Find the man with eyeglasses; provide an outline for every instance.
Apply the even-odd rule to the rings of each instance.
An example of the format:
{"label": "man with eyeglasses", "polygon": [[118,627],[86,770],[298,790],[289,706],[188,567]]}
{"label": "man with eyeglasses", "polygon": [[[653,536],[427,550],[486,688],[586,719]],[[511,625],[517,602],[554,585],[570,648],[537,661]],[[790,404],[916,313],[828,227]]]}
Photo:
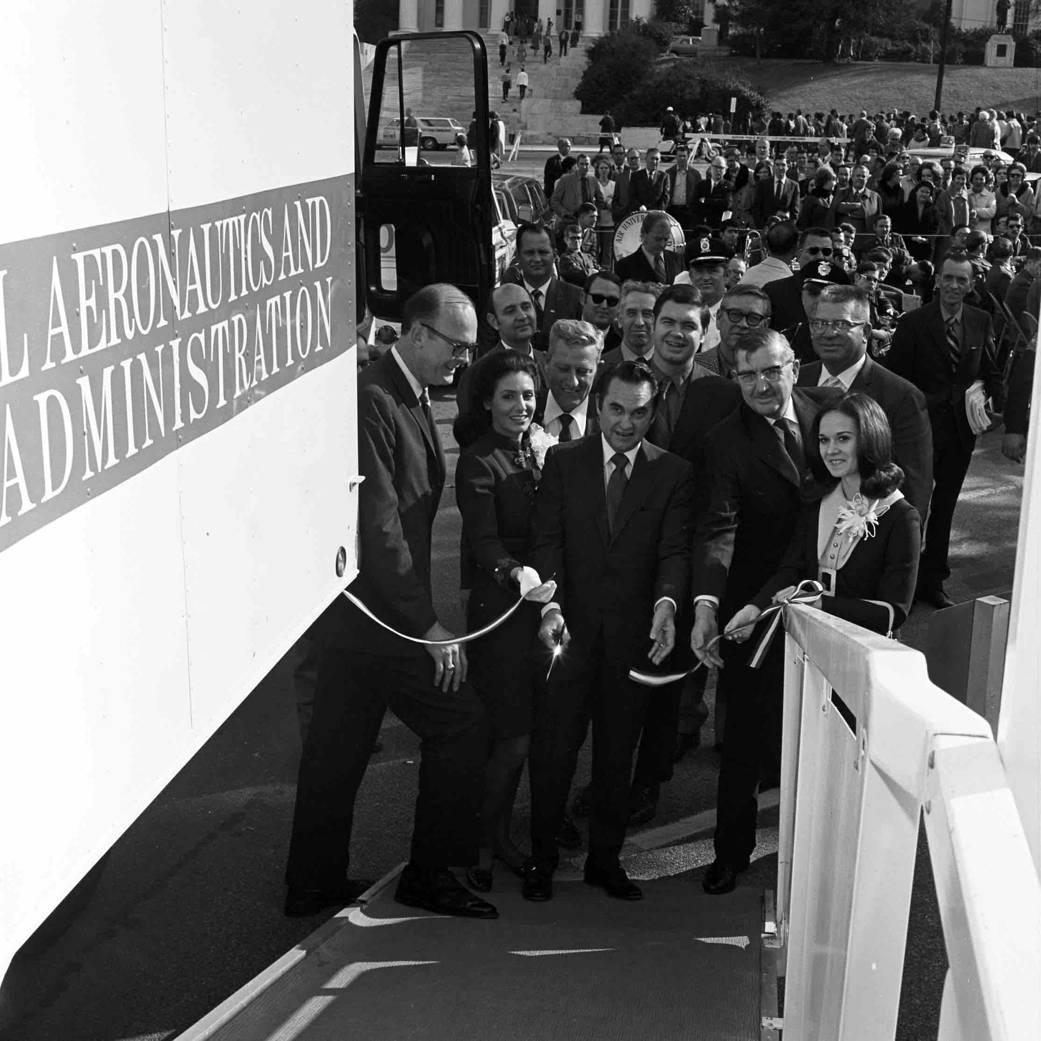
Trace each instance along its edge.
{"label": "man with eyeglasses", "polygon": [[583,291],[581,319],[596,328],[603,338],[603,346],[606,351],[612,349],[620,343],[621,337],[616,325],[621,299],[621,281],[615,273],[603,270],[588,276]]}
{"label": "man with eyeglasses", "polygon": [[[794,328],[807,320],[803,299],[803,284],[808,278],[848,285],[851,280],[844,270],[834,262],[835,250],[831,234],[825,227],[807,228],[802,232],[797,260],[798,271],[787,278],[770,282],[764,287],[771,301],[771,327],[779,331]],[[803,360],[813,360],[811,355]]]}
{"label": "man with eyeglasses", "polygon": [[401,337],[393,349],[363,371],[358,380],[358,467],[365,477],[359,492],[360,573],[348,589],[385,623],[401,633],[440,642],[430,646],[415,645],[377,625],[343,597],[337,597],[316,624],[324,652],[317,679],[313,715],[301,756],[287,871],[286,915],[301,918],[354,901],[369,883],[348,879],[349,847],[355,798],[388,705],[422,741],[423,749],[410,858],[398,881],[396,901],[442,914],[481,918],[497,918],[497,909],[462,886],[447,866],[476,864],[487,735],[482,704],[466,680],[466,651],[436,617],[431,590],[432,529],[446,474],[445,456],[429,404],[428,386],[446,387],[473,347],[478,325],[471,300],[455,286],[436,283],[417,292],[404,305]]}
{"label": "man with eyeglasses", "polygon": [[948,561],[949,545],[954,513],[979,432],[987,428],[984,399],[1002,400],[1002,374],[997,362],[990,315],[964,301],[973,288],[973,266],[967,254],[948,254],[937,274],[937,299],[921,308],[907,313],[900,319],[885,363],[890,370],[913,383],[926,397],[933,437],[933,466],[934,484],[915,598],[940,609],[953,603],[942,586],[951,573]]}
{"label": "man with eyeglasses", "polygon": [[808,322],[814,351],[820,360],[802,365],[797,382],[798,387],[830,387],[844,394],[854,392],[863,393],[877,402],[886,414],[892,431],[894,460],[904,469],[903,494],[918,511],[924,525],[932,487],[932,435],[924,396],[916,386],[872,359],[867,352],[872,331],[868,293],[859,286],[830,285],[823,288],[814,305],[814,313]]}
{"label": "man with eyeglasses", "polygon": [[734,890],[738,874],[747,868],[756,844],[757,790],[760,780],[779,771],[783,661],[783,640],[775,640],[759,670],[747,666],[755,642],[717,642],[717,637],[734,614],[747,605],[778,566],[794,531],[796,519],[812,488],[805,448],[812,434],[813,419],[821,405],[837,395],[833,390],[795,388],[800,366],[783,335],[762,327],[746,332],[738,346],[735,373],[741,404],[708,434],[705,451],[710,477],[711,497],[695,537],[692,592],[696,611],[690,646],[701,662],[721,669],[720,682],[725,685],[727,705],[717,799],[717,824],[714,838],[715,858],[701,884],[713,896]]}

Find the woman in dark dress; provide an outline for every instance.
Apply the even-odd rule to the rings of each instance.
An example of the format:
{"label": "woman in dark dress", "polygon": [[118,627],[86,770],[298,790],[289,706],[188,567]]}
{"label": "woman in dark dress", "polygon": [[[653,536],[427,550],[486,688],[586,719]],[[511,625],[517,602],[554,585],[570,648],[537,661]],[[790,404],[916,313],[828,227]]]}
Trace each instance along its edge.
{"label": "woman in dark dress", "polygon": [[[909,613],[914,597],[921,540],[919,514],[898,491],[904,474],[892,460],[892,438],[888,421],[881,407],[868,396],[853,392],[816,416],[812,440],[806,446],[814,473],[830,491],[818,502],[804,509],[779,571],[766,583],[758,595],[729,622],[728,632],[753,622],[769,604],[785,598],[800,580],[817,579],[825,586],[825,594],[815,607],[882,634],[895,634]],[[731,635],[739,642],[751,636],[750,627]]]}
{"label": "woman in dark dress", "polygon": [[892,223],[894,230],[903,236],[908,250],[916,261],[931,258],[940,223],[940,215],[934,203],[935,197],[935,190],[932,184],[927,181],[919,181],[914,187],[909,198],[893,215]]}
{"label": "woman in dark dress", "polygon": [[[461,587],[467,591],[467,630],[479,629],[511,607],[519,597],[518,575],[528,558],[529,526],[539,472],[537,452],[531,445],[531,426],[535,408],[536,368],[530,359],[510,350],[489,358],[481,367],[474,399],[484,406],[458,418],[453,431],[462,450],[456,467],[456,498],[462,517]],[[525,601],[501,627],[468,645],[468,678],[486,706],[491,729],[482,814],[482,840],[478,866],[467,870],[468,881],[476,890],[490,890],[494,858],[519,871],[525,857],[509,836],[513,802],[529,747],[534,673],[533,643],[540,617],[539,604]]]}

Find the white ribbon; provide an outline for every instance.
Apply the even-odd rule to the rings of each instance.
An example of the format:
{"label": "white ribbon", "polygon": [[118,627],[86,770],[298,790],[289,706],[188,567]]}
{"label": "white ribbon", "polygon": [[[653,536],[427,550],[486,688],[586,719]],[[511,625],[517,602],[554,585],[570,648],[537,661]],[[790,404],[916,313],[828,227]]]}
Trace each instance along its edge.
{"label": "white ribbon", "polygon": [[[720,640],[731,637],[735,633],[745,629],[753,628],[765,619],[772,618],[749,662],[750,667],[757,668],[780,622],[782,609],[789,604],[811,604],[819,601],[824,591],[820,583],[810,580],[805,580],[796,585],[790,595],[782,601],[768,607],[753,621],[716,636],[708,643],[706,650],[712,649]],[[654,674],[631,668],[628,674],[630,680],[649,687],[659,687],[677,682],[694,673],[705,664],[700,661],[689,670],[667,675]]]}
{"label": "white ribbon", "polygon": [[468,643],[488,634],[503,624],[520,606],[525,600],[542,603],[550,602],[556,592],[556,583],[551,579],[543,583],[533,568],[523,567],[519,576],[521,595],[513,605],[501,615],[477,631],[460,636],[454,636],[448,639],[434,640],[413,636],[403,633],[389,625],[376,616],[365,604],[345,588],[341,594],[367,617],[392,634],[411,643],[429,647],[442,647]]}

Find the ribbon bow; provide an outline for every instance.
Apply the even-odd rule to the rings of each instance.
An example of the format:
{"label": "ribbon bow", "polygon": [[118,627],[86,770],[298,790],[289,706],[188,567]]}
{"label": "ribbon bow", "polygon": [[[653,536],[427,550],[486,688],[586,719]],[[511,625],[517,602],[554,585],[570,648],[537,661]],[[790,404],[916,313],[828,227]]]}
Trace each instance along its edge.
{"label": "ribbon bow", "polygon": [[[784,607],[795,604],[812,604],[818,602],[824,594],[824,585],[814,580],[803,580],[795,586],[790,594],[780,601],[766,608],[753,622],[735,628],[728,633],[720,633],[709,642],[707,649],[711,649],[722,639],[732,637],[733,633],[752,628],[768,618],[769,623],[761,634],[748,664],[753,668],[759,668],[780,624]],[[645,686],[658,687],[676,682],[697,671],[704,663],[699,661],[692,669],[668,675],[658,675],[631,668],[628,675],[631,680]]]}

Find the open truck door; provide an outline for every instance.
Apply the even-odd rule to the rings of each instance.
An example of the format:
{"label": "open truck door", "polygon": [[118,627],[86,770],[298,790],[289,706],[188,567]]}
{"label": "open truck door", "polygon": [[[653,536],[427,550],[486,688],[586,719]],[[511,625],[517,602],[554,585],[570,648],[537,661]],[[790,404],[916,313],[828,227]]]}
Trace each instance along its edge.
{"label": "open truck door", "polygon": [[[473,32],[407,34],[379,42],[373,61],[358,203],[364,246],[363,274],[368,308],[377,317],[399,321],[404,300],[421,287],[436,282],[454,283],[472,299],[480,312],[497,277],[492,231],[497,219],[492,194],[486,51],[482,39]],[[455,139],[457,134],[470,137],[471,166],[463,165]],[[460,68],[473,70],[469,83],[459,73]]]}

